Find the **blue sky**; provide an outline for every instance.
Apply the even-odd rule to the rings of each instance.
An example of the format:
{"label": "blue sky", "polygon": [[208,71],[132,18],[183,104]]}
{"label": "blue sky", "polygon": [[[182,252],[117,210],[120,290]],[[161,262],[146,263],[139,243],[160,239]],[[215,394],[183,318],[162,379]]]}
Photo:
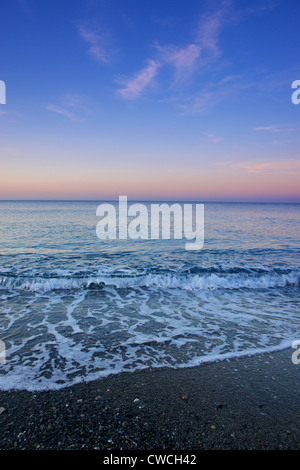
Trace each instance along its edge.
{"label": "blue sky", "polygon": [[291,103],[292,81],[300,79],[299,45],[300,37],[299,21],[300,3],[296,0],[225,1],[163,0],[159,1],[115,0],[42,0],[1,0],[0,55],[0,80],[6,81],[6,105],[0,105],[0,199],[84,199],[117,198],[121,193],[136,199],[179,199],[300,202],[300,166],[299,151],[300,107]]}

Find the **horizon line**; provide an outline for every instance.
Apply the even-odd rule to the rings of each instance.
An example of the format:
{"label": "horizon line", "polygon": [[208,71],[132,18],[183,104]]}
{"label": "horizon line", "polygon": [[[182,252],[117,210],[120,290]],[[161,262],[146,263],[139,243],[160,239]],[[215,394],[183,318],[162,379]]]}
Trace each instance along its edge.
{"label": "horizon line", "polygon": [[[149,202],[147,203],[156,202],[160,202],[164,203],[169,202],[176,203],[200,203],[204,204],[211,203],[246,204],[300,204],[300,202],[294,201],[239,201],[225,200],[227,201],[219,200],[208,200],[190,199],[186,200],[178,199],[128,199],[128,202]],[[0,199],[0,202],[117,202],[118,204],[119,200],[117,199],[104,199],[98,198],[100,199]]]}

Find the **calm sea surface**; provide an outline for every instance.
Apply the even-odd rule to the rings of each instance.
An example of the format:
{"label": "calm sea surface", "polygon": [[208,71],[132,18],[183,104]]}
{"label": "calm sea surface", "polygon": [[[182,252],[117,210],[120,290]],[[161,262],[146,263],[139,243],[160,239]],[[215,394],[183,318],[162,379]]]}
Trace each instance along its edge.
{"label": "calm sea surface", "polygon": [[0,364],[0,389],[57,389],[71,384],[125,371],[154,367],[184,367],[225,358],[290,347],[292,342],[300,338],[299,284],[300,280],[300,204],[284,204],[205,203],[205,244],[201,251],[185,251],[185,240],[99,240],[96,235],[96,209],[100,202],[6,202],[0,202],[0,338],[6,345],[6,365]]}

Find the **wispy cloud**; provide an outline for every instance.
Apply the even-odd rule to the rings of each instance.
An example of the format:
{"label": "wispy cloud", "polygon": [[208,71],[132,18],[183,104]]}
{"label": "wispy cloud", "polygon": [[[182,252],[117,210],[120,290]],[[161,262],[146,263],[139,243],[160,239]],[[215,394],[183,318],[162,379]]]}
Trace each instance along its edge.
{"label": "wispy cloud", "polygon": [[203,89],[196,93],[194,93],[184,99],[180,99],[178,106],[183,114],[193,114],[204,113],[208,111],[219,103],[239,93],[243,90],[250,86],[246,83],[242,83],[239,76],[227,76],[217,82],[213,82],[206,85]]}
{"label": "wispy cloud", "polygon": [[101,36],[96,30],[91,28],[84,24],[79,24],[78,29],[79,33],[83,40],[88,44],[89,48],[89,52],[97,61],[105,63],[108,61],[109,56],[108,56],[106,40],[103,33]]}
{"label": "wispy cloud", "polygon": [[253,128],[253,131],[263,131],[275,133],[282,132],[293,132],[297,130],[295,128],[284,125],[271,125],[269,126],[261,126]]}
{"label": "wispy cloud", "polygon": [[201,52],[201,48],[198,44],[192,43],[184,47],[179,48],[174,46],[164,46],[156,45],[157,50],[161,61],[168,64],[172,64],[175,68],[176,72],[176,81],[181,80],[185,78],[191,74],[194,70],[197,64],[197,60],[200,56]]}
{"label": "wispy cloud", "polygon": [[289,144],[295,142],[292,140],[281,140],[277,139],[279,140],[273,140],[272,143],[274,145],[282,145]]}
{"label": "wispy cloud", "polygon": [[209,132],[211,133],[205,133],[203,137],[200,140],[204,142],[216,144],[214,143],[217,143],[221,142],[225,139],[217,135],[213,132]]}
{"label": "wispy cloud", "polygon": [[273,162],[255,163],[249,162],[240,163],[238,166],[243,169],[250,173],[265,173],[271,174],[269,173],[279,172],[283,174],[296,175],[300,174],[300,161],[289,161],[282,161],[284,162],[277,161]]}
{"label": "wispy cloud", "polygon": [[235,13],[234,17],[236,21],[240,21],[243,17],[254,14],[261,13],[262,13],[266,11],[271,11],[277,7],[281,0],[266,0],[263,2],[261,2],[253,6],[248,6],[245,8]]}
{"label": "wispy cloud", "polygon": [[48,104],[46,107],[47,110],[61,115],[71,120],[71,121],[82,122],[85,120],[85,115],[89,113],[88,102],[88,98],[81,95],[74,94],[68,93],[63,96],[61,100],[61,105],[52,104]]}
{"label": "wispy cloud", "polygon": [[135,99],[139,97],[145,88],[151,84],[154,78],[157,74],[158,70],[161,65],[158,61],[153,60],[149,60],[148,65],[141,70],[132,78],[128,80],[124,88],[117,90],[118,94],[127,99]]}
{"label": "wispy cloud", "polygon": [[19,119],[17,118],[22,118],[23,116],[24,115],[20,113],[15,111],[9,111],[0,107],[0,119],[6,120],[8,122],[14,122]]}
{"label": "wispy cloud", "polygon": [[217,59],[220,55],[219,42],[219,37],[222,29],[226,23],[228,16],[229,9],[231,5],[231,0],[227,0],[222,2],[219,8],[215,11],[209,14],[201,15],[194,35],[194,41],[183,46],[169,45],[162,45],[155,43],[154,46],[159,55],[159,59],[165,64],[172,64],[175,68],[175,82],[188,78],[196,71],[201,69],[210,62]]}
{"label": "wispy cloud", "polygon": [[201,16],[198,25],[196,36],[196,41],[203,50],[209,53],[210,59],[219,57],[220,53],[219,42],[219,38],[221,31],[227,22],[228,22],[230,9],[232,5],[232,0],[224,0],[218,9],[211,13],[207,13]]}
{"label": "wispy cloud", "polygon": [[205,53],[210,58],[218,56],[219,52],[217,45],[220,31],[228,8],[231,4],[231,0],[224,0],[218,10],[214,14],[202,16],[195,35],[195,41],[184,45],[162,45],[154,42],[155,58],[148,59],[148,65],[140,71],[131,79],[126,84],[124,88],[118,90],[118,94],[127,99],[135,99],[139,97],[143,91],[152,81],[157,74],[159,69],[167,65],[172,65],[175,70],[175,82],[181,82],[190,77],[191,75],[199,66],[201,60],[202,66],[206,59],[203,54]]}
{"label": "wispy cloud", "polygon": [[[205,83],[205,73],[211,72],[211,67],[217,65],[223,53],[220,41],[222,32],[227,27],[238,23],[243,20],[246,16],[273,8],[275,2],[267,2],[267,7],[247,8],[243,7],[239,10],[233,0],[221,0],[218,4],[217,8],[207,11],[199,16],[191,40],[183,44],[161,44],[155,41],[151,44],[154,50],[152,57],[147,59],[148,65],[126,82],[124,88],[117,90],[118,94],[124,98],[133,99],[140,97],[145,88],[153,82],[159,71],[171,65],[174,71],[167,90],[173,94],[172,98],[165,97],[168,101],[177,102],[184,113],[200,113],[231,95],[242,91],[250,85],[248,84],[241,85],[236,81],[242,77],[230,75],[220,78],[219,83],[212,84],[210,74],[209,81]],[[202,73],[202,87],[196,91],[196,85],[195,77],[199,78]],[[166,80],[166,74],[162,76],[162,80]]]}
{"label": "wispy cloud", "polygon": [[229,161],[223,161],[215,162],[215,165],[220,166],[225,166],[230,167],[234,165],[236,163],[232,160],[227,160]]}
{"label": "wispy cloud", "polygon": [[281,161],[261,162],[235,162],[231,161],[225,162],[217,162],[216,165],[221,166],[225,166],[229,167],[233,169],[240,169],[252,174],[270,174],[277,173],[289,175],[300,175],[300,161],[290,159],[290,160]]}
{"label": "wispy cloud", "polygon": [[50,104],[46,106],[46,109],[55,113],[61,114],[62,115],[74,121],[78,120],[74,114],[68,110],[59,106]]}
{"label": "wispy cloud", "polygon": [[263,126],[259,127],[256,127],[252,129],[255,131],[265,131],[276,132],[280,132],[280,131],[277,127],[271,126]]}
{"label": "wispy cloud", "polygon": [[90,98],[85,95],[73,93],[67,93],[63,96],[62,101],[63,105],[69,108],[70,108],[86,113],[90,113],[90,108],[91,102]]}

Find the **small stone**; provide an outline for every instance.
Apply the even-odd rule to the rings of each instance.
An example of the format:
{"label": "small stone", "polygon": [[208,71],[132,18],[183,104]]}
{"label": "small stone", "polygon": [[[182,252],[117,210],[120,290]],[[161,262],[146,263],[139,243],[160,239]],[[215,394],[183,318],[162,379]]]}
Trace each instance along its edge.
{"label": "small stone", "polygon": [[0,407],[0,415],[5,412],[5,408],[4,407]]}
{"label": "small stone", "polygon": [[182,400],[187,400],[188,398],[185,394],[183,397],[182,395]]}
{"label": "small stone", "polygon": [[134,401],[134,403],[138,403],[140,401],[137,397]]}
{"label": "small stone", "polygon": [[216,428],[213,424],[211,427],[212,430],[215,430]]}

